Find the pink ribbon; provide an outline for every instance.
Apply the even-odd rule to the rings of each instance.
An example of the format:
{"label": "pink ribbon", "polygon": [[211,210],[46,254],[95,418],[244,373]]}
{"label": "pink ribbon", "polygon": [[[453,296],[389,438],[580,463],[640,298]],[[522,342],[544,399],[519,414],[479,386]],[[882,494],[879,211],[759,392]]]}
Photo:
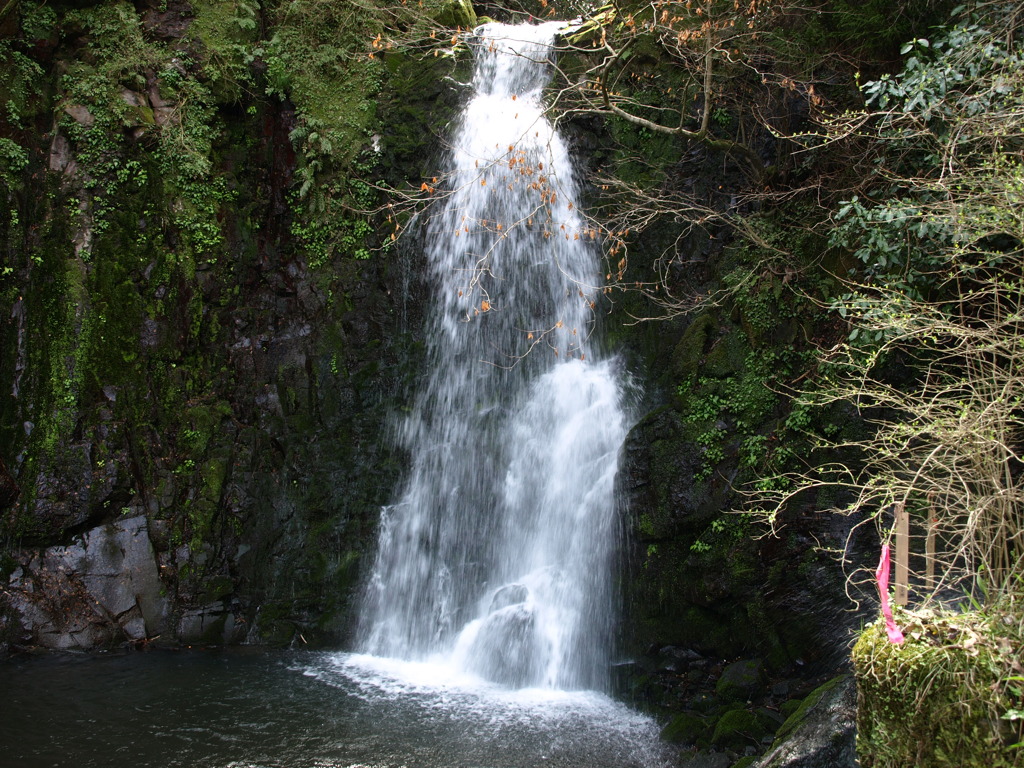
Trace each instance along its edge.
{"label": "pink ribbon", "polygon": [[876,573],[876,579],[880,596],[881,610],[886,622],[886,630],[889,641],[894,644],[902,644],[905,638],[895,623],[889,600],[888,590],[890,567],[890,549],[888,544],[882,544],[881,557]]}

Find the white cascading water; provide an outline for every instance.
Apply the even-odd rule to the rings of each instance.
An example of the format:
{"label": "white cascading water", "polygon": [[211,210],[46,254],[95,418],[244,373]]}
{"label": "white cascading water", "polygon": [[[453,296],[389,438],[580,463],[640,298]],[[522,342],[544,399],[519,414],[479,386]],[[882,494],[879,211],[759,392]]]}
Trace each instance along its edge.
{"label": "white cascading water", "polygon": [[617,535],[614,479],[627,427],[615,366],[598,360],[590,338],[600,281],[595,234],[575,208],[579,192],[566,146],[545,115],[541,93],[550,76],[551,45],[559,24],[511,26],[489,23],[475,30],[474,93],[461,118],[444,176],[436,181],[436,196],[444,195],[427,226],[425,245],[436,295],[426,336],[429,372],[399,435],[412,460],[409,475],[394,504],[383,509],[378,554],[362,605],[359,641],[363,652],[376,656],[441,663],[513,688],[604,688],[614,610],[611,573]]}

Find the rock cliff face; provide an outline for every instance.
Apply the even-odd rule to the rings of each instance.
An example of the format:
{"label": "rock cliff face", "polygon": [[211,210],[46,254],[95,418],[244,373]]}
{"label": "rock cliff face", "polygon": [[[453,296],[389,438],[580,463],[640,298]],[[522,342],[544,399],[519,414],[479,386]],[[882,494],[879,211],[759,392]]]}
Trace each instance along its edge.
{"label": "rock cliff face", "polygon": [[[416,352],[416,307],[408,256],[379,250],[394,227],[368,212],[379,203],[371,182],[421,176],[424,153],[410,153],[408,134],[431,135],[423,102],[437,107],[430,119],[443,120],[451,94],[434,105],[447,63],[411,94],[413,79],[405,59],[353,63],[345,37],[332,49],[317,37],[328,22],[359,36],[381,20],[335,8],[345,18],[319,19],[246,2],[149,4],[106,1],[66,5],[17,2],[4,8],[0,58],[10,76],[0,89],[6,111],[0,132],[2,287],[0,291],[0,458],[3,551],[0,637],[4,647],[94,648],[128,642],[341,642],[364,551],[400,468],[386,441],[388,415],[399,409]],[[315,47],[328,74],[299,69],[298,59]],[[333,111],[345,114],[336,127],[323,125]]]}

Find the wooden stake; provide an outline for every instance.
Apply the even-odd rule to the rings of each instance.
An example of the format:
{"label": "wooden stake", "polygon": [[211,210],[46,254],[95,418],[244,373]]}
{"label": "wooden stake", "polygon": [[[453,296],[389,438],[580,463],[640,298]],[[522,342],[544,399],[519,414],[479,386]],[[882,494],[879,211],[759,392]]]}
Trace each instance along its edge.
{"label": "wooden stake", "polygon": [[906,511],[905,502],[898,502],[895,507],[895,587],[894,602],[898,605],[906,605],[908,601],[909,561],[909,516]]}
{"label": "wooden stake", "polygon": [[937,527],[937,511],[933,505],[929,511],[926,540],[926,580],[927,588],[931,591],[936,588],[935,573],[936,537]]}

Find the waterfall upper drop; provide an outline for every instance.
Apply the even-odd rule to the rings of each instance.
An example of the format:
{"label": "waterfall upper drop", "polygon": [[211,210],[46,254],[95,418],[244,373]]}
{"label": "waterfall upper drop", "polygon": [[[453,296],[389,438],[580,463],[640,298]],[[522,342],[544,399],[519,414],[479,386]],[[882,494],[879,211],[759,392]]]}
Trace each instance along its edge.
{"label": "waterfall upper drop", "polygon": [[474,33],[474,93],[463,114],[436,194],[445,196],[426,225],[425,246],[435,292],[426,337],[429,370],[399,435],[412,463],[395,503],[383,509],[378,552],[362,605],[358,638],[362,652],[412,660],[444,660],[502,685],[570,689],[604,687],[614,613],[612,569],[618,534],[614,480],[627,427],[615,365],[597,360],[593,346],[594,310],[600,291],[599,258],[592,229],[576,208],[578,189],[567,148],[545,116],[541,93],[548,81],[553,38],[560,25],[483,25]]}

